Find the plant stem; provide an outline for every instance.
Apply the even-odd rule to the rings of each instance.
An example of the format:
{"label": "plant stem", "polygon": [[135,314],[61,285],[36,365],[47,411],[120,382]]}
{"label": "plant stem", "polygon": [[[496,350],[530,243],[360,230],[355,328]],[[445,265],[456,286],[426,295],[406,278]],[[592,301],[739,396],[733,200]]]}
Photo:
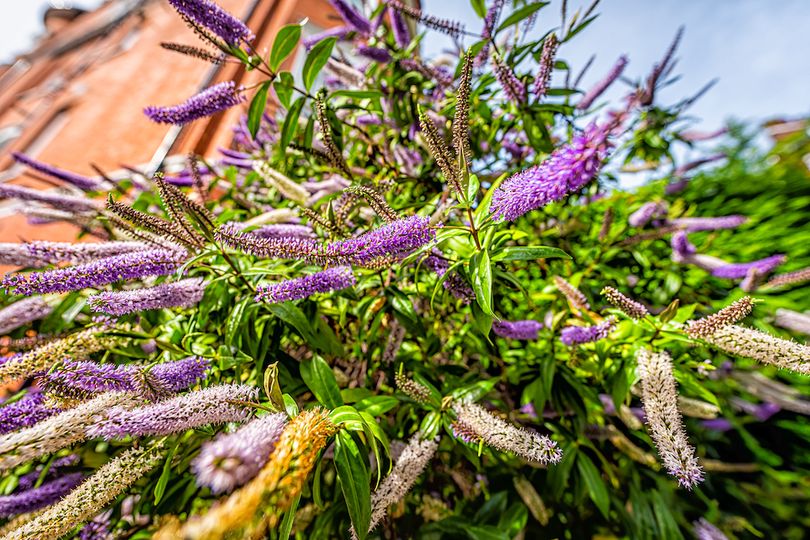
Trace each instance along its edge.
{"label": "plant stem", "polygon": [[474,223],[474,218],[472,208],[469,204],[467,207],[467,212],[469,220],[469,230],[473,238],[476,245],[477,250],[481,251],[482,249],[477,230]]}
{"label": "plant stem", "polygon": [[231,258],[227,253],[223,247],[218,244],[217,245],[226,263],[230,266],[234,273],[252,293],[256,292],[255,288],[251,285],[240,271]]}

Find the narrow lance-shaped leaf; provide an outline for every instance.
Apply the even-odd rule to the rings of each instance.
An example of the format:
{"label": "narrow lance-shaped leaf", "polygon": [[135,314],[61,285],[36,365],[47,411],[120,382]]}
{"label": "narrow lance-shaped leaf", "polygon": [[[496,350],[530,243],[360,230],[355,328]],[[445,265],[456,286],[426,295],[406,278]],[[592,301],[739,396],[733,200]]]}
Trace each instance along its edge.
{"label": "narrow lance-shaped leaf", "polygon": [[335,408],[343,405],[343,401],[340,392],[335,376],[330,367],[323,358],[319,356],[315,356],[310,360],[302,362],[300,366],[301,370],[301,375],[307,385],[321,404],[330,408]]}
{"label": "narrow lance-shaped leaf", "polygon": [[313,84],[318,75],[327,62],[332,52],[334,46],[337,40],[333,37],[324,40],[315,45],[307,56],[302,71],[302,76],[305,87],[307,91],[311,90]]}
{"label": "narrow lance-shaped leaf", "polygon": [[258,132],[267,101],[267,97],[270,85],[270,81],[266,81],[261,85],[251,101],[249,108],[248,119],[248,128],[251,136],[255,138]]}
{"label": "narrow lance-shaped leaf", "polygon": [[295,50],[301,35],[301,24],[285,25],[277,34],[270,54],[269,63],[272,70],[276,72],[284,60]]}
{"label": "narrow lance-shaped leaf", "polygon": [[366,537],[369,526],[371,515],[370,488],[370,477],[365,453],[361,452],[351,435],[347,432],[342,431],[337,434],[335,450],[335,461],[342,492],[347,505],[350,517],[358,538],[362,540]]}

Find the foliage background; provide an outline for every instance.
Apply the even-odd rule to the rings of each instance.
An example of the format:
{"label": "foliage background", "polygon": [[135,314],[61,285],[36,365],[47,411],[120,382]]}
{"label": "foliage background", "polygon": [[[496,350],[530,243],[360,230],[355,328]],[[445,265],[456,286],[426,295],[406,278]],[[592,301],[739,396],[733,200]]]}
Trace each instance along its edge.
{"label": "foliage background", "polygon": [[[510,102],[486,68],[475,75],[470,102],[472,165],[481,186],[468,192],[485,247],[476,248],[463,202],[449,213],[436,241],[480,297],[492,295],[493,315],[480,301],[467,305],[454,299],[420,261],[425,249],[398,264],[359,271],[356,288],[277,305],[258,304],[249,290],[257,284],[311,272],[302,262],[257,258],[221,247],[200,227],[210,242],[185,263],[186,274],[207,279],[206,295],[196,309],[150,311],[124,318],[118,345],[96,356],[105,363],[149,362],[195,354],[213,361],[205,385],[239,381],[264,388],[266,371],[275,362],[288,411],[318,405],[362,416],[363,425],[340,440],[369,454],[368,479],[388,470],[388,442],[408,439],[416,430],[441,438],[439,450],[415,488],[372,536],[391,538],[688,538],[694,520],[704,517],[733,537],[802,538],[808,527],[808,421],[800,411],[810,390],[808,378],[723,355],[672,331],[661,333],[624,319],[609,339],[579,347],[565,347],[558,332],[574,316],[551,280],[557,274],[578,285],[598,312],[611,312],[598,293],[609,284],[642,301],[657,315],[678,298],[677,322],[713,312],[744,295],[733,282],[710,277],[704,270],[672,262],[668,235],[638,241],[626,218],[648,200],[669,201],[669,217],[744,214],[750,221],[738,229],[690,235],[701,252],[743,262],[782,252],[789,255],[785,271],[810,266],[807,237],[802,231],[810,204],[810,176],[803,160],[810,143],[801,132],[765,154],[750,143],[751,134],[741,127],[721,143],[728,162],[692,176],[683,192],[666,194],[673,181],[671,151],[681,141],[683,102],[669,107],[657,103],[639,109],[601,176],[582,191],[507,225],[487,221],[485,200],[506,176],[541,161],[605,111],[577,111],[575,89],[555,85],[570,67],[559,58],[549,101]],[[449,128],[457,108],[456,92],[401,66],[414,49],[397,50],[387,32],[376,37],[399,61],[369,65],[364,89],[332,88],[328,94],[328,127],[319,122],[310,87],[320,69],[304,74],[307,95],[298,96],[282,75],[272,85],[280,104],[278,124],[266,122],[269,144],[241,149],[299,181],[329,178],[339,167],[319,157],[325,130],[332,135],[358,185],[379,189],[388,205],[403,215],[430,215],[450,193],[421,135],[413,135],[419,108],[430,109],[441,128]],[[707,481],[691,492],[680,489],[659,467],[646,429],[616,417],[600,394],[608,395],[614,408],[637,405],[634,352],[644,342],[672,353],[681,394],[717,405],[733,428],[719,432],[697,419],[686,419],[687,430],[701,457],[721,464],[744,464],[745,472],[707,471]],[[474,398],[515,423],[553,436],[565,453],[561,463],[547,467],[529,465],[517,457],[460,442],[451,433],[452,415],[440,400],[420,405],[396,389],[393,376],[400,371],[431,387],[439,398]],[[123,520],[119,499],[112,524],[131,538],[148,538],[162,515],[186,516],[204,511],[218,498],[197,485],[189,463],[219,428],[205,427],[170,437],[166,463],[138,483],[134,514],[149,518],[138,526]],[[340,483],[337,444],[323,453],[297,507],[286,510],[292,530],[302,538],[346,537],[354,512],[347,491],[366,501],[373,487]],[[299,210],[255,173],[220,167],[210,187],[218,196],[207,201],[220,223],[256,219],[272,206]],[[732,398],[758,398],[723,366],[728,360],[738,372],[759,372],[800,394],[765,424],[733,408]],[[790,338],[772,323],[776,308],[809,309],[801,287],[753,293],[759,302],[749,324]],[[88,323],[87,292],[77,291],[64,296],[55,312],[34,327],[39,334],[61,334]],[[535,341],[519,342],[496,337],[489,329],[494,318],[543,320],[546,326]],[[84,469],[93,469],[134,441],[91,441],[76,448]],[[519,38],[503,53],[528,81],[543,43]],[[614,189],[621,166],[656,166],[658,179],[632,193]],[[361,204],[342,225],[352,224],[343,234],[377,228],[382,221]],[[392,326],[403,325],[408,332],[393,364],[382,361]],[[417,154],[412,169],[404,173],[381,158],[399,146]],[[163,215],[159,196],[146,191],[130,202],[134,208]],[[505,253],[518,246],[558,248],[542,256],[511,260]],[[323,219],[332,220],[338,192],[312,205]],[[384,119],[360,131],[350,124],[360,114]],[[256,126],[266,103],[254,97],[248,123]],[[527,150],[520,158],[510,157],[503,143],[512,140]],[[26,465],[4,478],[2,487],[9,494]],[[579,20],[564,37],[572,40],[588,23]],[[617,431],[639,451],[616,447]],[[325,48],[313,48],[310,66],[318,64]],[[248,64],[254,61],[247,52],[229,51]],[[608,209],[613,222],[601,238]],[[271,95],[269,81],[257,95]]]}

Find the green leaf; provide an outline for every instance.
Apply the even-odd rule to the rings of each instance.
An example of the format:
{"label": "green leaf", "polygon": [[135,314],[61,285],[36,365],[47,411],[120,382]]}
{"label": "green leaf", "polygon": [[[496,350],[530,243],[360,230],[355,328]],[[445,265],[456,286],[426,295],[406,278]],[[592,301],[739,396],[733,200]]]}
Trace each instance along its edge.
{"label": "green leaf", "polygon": [[344,405],[334,409],[329,415],[330,419],[334,424],[345,428],[352,431],[365,431],[362,425],[364,421],[361,415],[353,406]]}
{"label": "green leaf", "polygon": [[287,414],[291,419],[297,416],[299,412],[298,406],[294,398],[288,394],[283,394],[282,399],[283,397],[284,408]]}
{"label": "green leaf", "polygon": [[299,505],[301,497],[300,492],[293,501],[291,505],[285,513],[281,523],[280,522],[278,537],[280,539],[286,539],[290,538],[291,533],[295,518],[296,511]]}
{"label": "green leaf", "polygon": [[355,405],[357,409],[368,413],[373,416],[380,416],[397,406],[400,401],[396,397],[379,395],[365,398],[357,402]]}
{"label": "green leaf", "polygon": [[485,0],[471,0],[471,5],[478,16],[482,18],[486,17],[487,9]]}
{"label": "green leaf", "polygon": [[226,345],[232,345],[239,334],[239,330],[246,308],[256,302],[250,297],[246,297],[236,304],[227,321],[225,331],[225,341]]}
{"label": "green leaf", "polygon": [[316,319],[317,323],[317,336],[318,348],[326,354],[337,356],[340,356],[344,354],[343,345],[326,321],[323,318],[319,317]]}
{"label": "green leaf", "polygon": [[476,254],[477,263],[474,267],[473,274],[473,287],[476,297],[476,301],[485,314],[493,317],[494,313],[492,307],[492,269],[488,251],[484,250]]}
{"label": "green leaf", "polygon": [[425,415],[420,426],[420,431],[423,435],[424,440],[435,437],[438,433],[441,426],[441,421],[442,419],[441,414],[435,411],[432,411]]}
{"label": "green leaf", "polygon": [[469,177],[469,182],[467,186],[467,191],[466,195],[468,203],[472,204],[472,203],[476,201],[479,189],[480,189],[480,182],[476,174],[471,174]]}
{"label": "green leaf", "polygon": [[370,475],[365,452],[361,452],[351,435],[344,431],[337,433],[335,449],[335,464],[344,498],[346,502],[351,520],[359,539],[363,540],[366,536],[369,528],[371,512],[370,495]]}
{"label": "green leaf", "polygon": [[504,173],[494,181],[485,194],[483,198],[474,212],[475,220],[476,225],[480,225],[484,218],[488,217],[491,200],[496,190],[507,177],[508,179],[508,174]]}
{"label": "green leaf", "polygon": [[488,525],[476,525],[467,527],[464,532],[472,540],[508,540],[509,536],[504,532],[498,529],[497,527]]}
{"label": "green leaf", "polygon": [[172,460],[180,445],[180,441],[179,439],[166,457],[160,477],[157,482],[154,489],[154,504],[157,505],[161,500],[164,494],[170,478],[172,470],[171,464]]}
{"label": "green leaf", "polygon": [[580,453],[576,459],[577,468],[584,481],[591,499],[605,518],[608,518],[610,499],[608,489],[597,468],[592,461],[587,455]]}
{"label": "green leaf", "polygon": [[594,15],[584,20],[580,23],[574,28],[569,31],[562,41],[563,42],[567,42],[583,30],[593,22],[597,17],[597,15]]}
{"label": "green leaf", "polygon": [[327,62],[331,54],[337,38],[331,37],[320,42],[314,46],[307,56],[302,71],[302,76],[305,87],[307,91],[311,90],[312,85],[320,72]]}
{"label": "green leaf", "polygon": [[285,109],[289,109],[293,92],[294,81],[292,75],[288,72],[285,71],[278,74],[273,84],[275,91],[280,103]]}
{"label": "green leaf", "polygon": [[493,316],[484,313],[479,306],[478,302],[471,304],[471,306],[473,317],[473,321],[477,330],[484,336],[488,338],[493,322]]}
{"label": "green leaf", "polygon": [[253,138],[255,138],[260,126],[263,114],[265,110],[267,101],[267,97],[270,85],[270,81],[266,81],[261,85],[251,101],[249,108],[247,125],[250,133]]}
{"label": "green leaf", "polygon": [[507,17],[499,27],[495,33],[496,34],[509,27],[529,17],[543,7],[549,4],[549,2],[532,2],[515,11]]}
{"label": "green leaf", "polygon": [[341,406],[343,402],[335,376],[331,368],[324,359],[316,355],[312,359],[301,362],[300,369],[302,378],[307,386],[313,393],[321,404],[331,409]]}
{"label": "green leaf", "polygon": [[456,400],[467,399],[473,401],[477,401],[492,390],[498,381],[495,377],[490,379],[479,380],[470,384],[458,388],[452,391],[450,395]]}
{"label": "green leaf", "polygon": [[294,136],[298,126],[298,120],[305,101],[305,97],[299,97],[292,105],[289,109],[282,126],[280,141],[280,148],[285,149],[289,144]]}
{"label": "green leaf", "polygon": [[[340,344],[332,331],[328,327],[324,328],[320,324],[316,327],[311,326],[310,321],[300,308],[290,302],[283,302],[285,303],[267,305],[267,308],[276,316],[295,329],[304,339],[307,343],[319,351],[329,354],[339,354],[341,350]],[[320,317],[316,317],[316,321],[321,321]]]}
{"label": "green leaf", "polygon": [[295,49],[300,38],[302,29],[300,24],[291,24],[283,27],[277,34],[273,44],[269,59],[269,63],[272,70],[276,72],[281,64]]}
{"label": "green leaf", "polygon": [[560,258],[571,259],[571,256],[564,251],[558,248],[542,246],[509,246],[501,249],[493,253],[492,259],[494,261],[536,260],[546,258]]}
{"label": "green leaf", "polygon": [[[389,452],[390,444],[387,437],[376,421],[374,417],[365,412],[359,412],[360,415],[363,420],[364,432],[368,444],[370,444],[377,463],[382,463],[382,459],[380,451],[381,446],[385,449],[386,456],[390,456]],[[378,486],[382,480],[382,471],[381,467],[377,467],[377,477],[376,482]]]}
{"label": "green leaf", "polygon": [[345,388],[341,390],[341,393],[344,403],[352,403],[359,402],[364,399],[373,396],[374,394],[372,391],[366,388],[359,388]]}
{"label": "green leaf", "polygon": [[378,99],[384,96],[384,94],[377,90],[355,90],[341,89],[343,90],[338,90],[332,93],[332,97],[346,97],[356,99]]}

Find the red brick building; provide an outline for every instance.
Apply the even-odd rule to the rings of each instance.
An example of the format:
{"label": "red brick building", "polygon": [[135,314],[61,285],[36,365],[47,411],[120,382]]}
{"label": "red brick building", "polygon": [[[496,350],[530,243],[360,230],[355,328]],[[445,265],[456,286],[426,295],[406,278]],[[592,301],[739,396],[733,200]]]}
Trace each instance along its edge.
{"label": "red brick building", "polygon": [[[10,153],[17,150],[43,162],[82,174],[95,175],[92,165],[113,174],[127,165],[151,172],[168,156],[188,154],[213,155],[217,147],[229,145],[232,125],[247,108],[247,104],[179,128],[150,122],[141,111],[147,105],[175,105],[208,85],[229,79],[246,86],[260,80],[260,73],[246,71],[239,63],[212,64],[163,49],[159,44],[164,41],[198,45],[197,39],[166,0],[108,0],[95,11],[50,8],[44,15],[45,33],[33,49],[17,58],[11,65],[0,66],[0,182],[10,182],[40,189],[54,188],[54,182],[26,170],[11,159]],[[283,25],[307,19],[306,34],[341,23],[326,0],[216,0],[224,8],[243,19],[256,34],[255,47],[260,52],[270,49],[276,33]],[[76,230],[65,224],[28,226],[25,217],[17,214],[14,201],[0,201],[0,241],[73,239]]]}

